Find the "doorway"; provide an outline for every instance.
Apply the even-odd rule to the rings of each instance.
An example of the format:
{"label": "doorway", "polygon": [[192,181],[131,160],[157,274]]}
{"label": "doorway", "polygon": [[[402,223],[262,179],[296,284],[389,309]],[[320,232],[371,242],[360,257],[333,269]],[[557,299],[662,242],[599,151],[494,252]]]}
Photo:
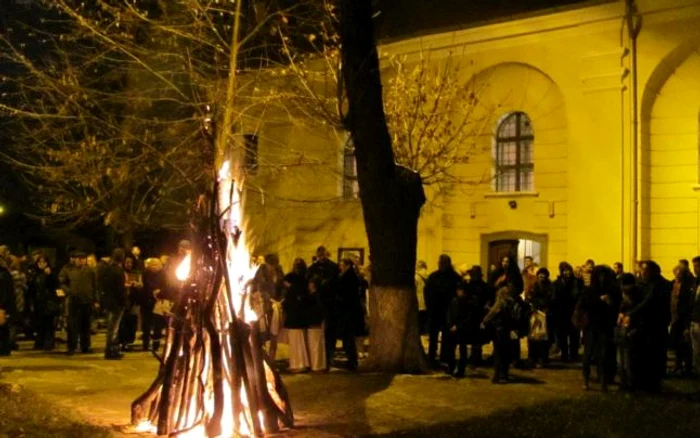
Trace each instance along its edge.
{"label": "doorway", "polygon": [[533,258],[534,263],[540,266],[547,266],[547,235],[513,231],[514,232],[504,232],[481,235],[481,242],[482,266],[490,272],[493,266],[498,267],[505,256],[511,255],[516,257],[518,264],[521,268],[524,264],[524,259],[528,256]]}

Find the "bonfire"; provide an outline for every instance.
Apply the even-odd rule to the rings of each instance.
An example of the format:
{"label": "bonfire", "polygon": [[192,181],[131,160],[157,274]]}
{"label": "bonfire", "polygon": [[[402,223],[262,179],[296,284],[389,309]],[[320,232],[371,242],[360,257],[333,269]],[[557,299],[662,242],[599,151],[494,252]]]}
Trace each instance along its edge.
{"label": "bonfire", "polygon": [[236,170],[227,160],[219,170],[210,195],[201,198],[193,225],[193,251],[178,268],[176,274],[182,285],[179,296],[169,320],[164,351],[158,375],[149,389],[132,403],[132,423],[137,431],[175,437],[211,438],[216,437],[260,436],[293,426],[293,415],[286,390],[278,374],[266,359],[261,338],[259,319],[264,316],[256,313],[252,304],[256,294],[251,285],[256,267],[251,260],[245,241],[244,225],[242,219],[242,184],[233,176]]}

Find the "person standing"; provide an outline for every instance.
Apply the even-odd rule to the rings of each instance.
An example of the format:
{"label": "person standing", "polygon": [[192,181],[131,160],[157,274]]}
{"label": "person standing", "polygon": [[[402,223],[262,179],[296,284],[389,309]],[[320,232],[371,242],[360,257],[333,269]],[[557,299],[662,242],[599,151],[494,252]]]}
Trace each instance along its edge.
{"label": "person standing", "polygon": [[435,367],[441,362],[446,362],[448,357],[446,348],[441,348],[439,360],[437,354],[439,336],[441,337],[444,343],[447,339],[447,333],[445,329],[448,308],[453,299],[456,295],[457,286],[462,281],[459,275],[453,267],[451,258],[448,255],[444,254],[439,257],[438,264],[438,270],[432,273],[428,278],[425,288],[425,299],[429,320],[429,338],[428,359]]}
{"label": "person standing", "polygon": [[60,312],[60,302],[56,291],[58,287],[58,281],[50,266],[46,257],[41,255],[38,259],[29,287],[29,293],[34,304],[34,318],[36,322],[36,332],[34,348],[36,350],[50,351],[54,349],[55,343],[55,320]]}
{"label": "person standing", "polygon": [[136,269],[134,260],[131,255],[126,255],[124,261],[123,265],[125,277],[125,285],[127,292],[127,298],[126,307],[120,323],[118,338],[123,351],[129,351],[136,340],[136,335],[138,327],[139,304],[142,300],[143,284],[142,273]]}
{"label": "person standing", "polygon": [[167,298],[165,291],[165,278],[161,261],[157,258],[150,258],[145,260],[145,270],[143,276],[143,291],[139,305],[141,313],[143,340],[143,351],[148,351],[151,347],[151,339],[153,339],[153,350],[156,351],[160,349],[160,340],[166,324],[164,315],[159,313],[155,314],[156,303],[160,300],[166,300]]}
{"label": "person standing", "polygon": [[597,266],[591,272],[590,286],[586,287],[576,307],[577,320],[581,321],[581,328],[584,332],[584,351],[583,366],[584,390],[590,390],[591,366],[595,360],[597,371],[597,377],[601,380],[603,392],[607,392],[612,376],[609,370],[609,363],[611,354],[614,358],[614,330],[617,319],[617,312],[619,308],[619,302],[614,298],[616,285],[614,272],[608,266]]}
{"label": "person standing", "polygon": [[325,348],[326,344],[324,336],[325,335],[323,326],[324,322],[324,311],[319,290],[319,284],[315,281],[311,279],[308,283],[308,295],[304,304],[304,308],[306,323],[308,327],[306,334],[307,349],[312,372],[324,372],[328,370],[327,356]]}
{"label": "person standing", "polygon": [[0,356],[9,356],[12,350],[12,346],[10,328],[13,320],[16,316],[15,299],[15,291],[12,277],[8,269],[7,262],[4,257],[0,257]]}
{"label": "person standing", "polygon": [[659,392],[661,388],[661,382],[666,370],[667,356],[666,350],[667,346],[668,328],[670,321],[670,283],[662,277],[659,265],[652,261],[644,261],[642,264],[643,300],[627,314],[625,324],[639,324],[641,328],[641,335],[643,346],[640,350],[644,355],[640,358],[642,366],[639,373],[641,389],[651,392]]}
{"label": "person standing", "polygon": [[637,387],[638,369],[639,364],[638,360],[640,344],[639,339],[639,327],[636,325],[630,325],[630,320],[626,318],[629,311],[637,306],[641,301],[641,296],[642,292],[638,286],[635,276],[630,273],[624,273],[620,281],[622,293],[622,301],[616,331],[616,342],[618,346],[618,351],[620,367],[620,389],[624,391],[635,391]]}
{"label": "person standing", "polygon": [[120,346],[117,338],[121,320],[126,307],[127,299],[127,293],[125,283],[125,274],[123,268],[125,253],[123,249],[115,249],[109,264],[103,267],[99,275],[100,288],[103,292],[103,307],[105,312],[107,325],[105,352],[105,359],[112,360],[121,359]]}
{"label": "person standing", "polygon": [[524,289],[523,291],[526,298],[539,279],[537,277],[538,268],[537,264],[534,263],[534,259],[530,256],[524,256],[524,267],[522,271]]}
{"label": "person standing", "polygon": [[358,355],[355,336],[358,330],[357,324],[362,315],[362,306],[359,295],[360,280],[358,278],[352,260],[348,259],[342,259],[339,265],[339,269],[340,275],[337,281],[337,297],[335,311],[335,328],[334,332],[335,340],[342,339],[343,348],[348,360],[347,367],[352,371],[356,370],[358,365]]}
{"label": "person standing", "polygon": [[308,299],[308,289],[307,268],[303,258],[295,259],[292,271],[284,277],[284,284],[286,288],[286,293],[282,304],[285,316],[284,321],[284,326],[288,332],[289,342],[290,372],[296,373],[309,371],[311,365],[307,345],[307,330],[309,326],[307,322],[307,315],[305,311],[305,306]]}
{"label": "person standing", "polygon": [[494,366],[495,372],[491,382],[495,384],[507,383],[509,379],[509,369],[512,358],[511,354],[513,351],[511,344],[513,340],[518,338],[517,328],[519,322],[514,318],[515,308],[515,304],[510,289],[506,286],[502,286],[496,293],[496,298],[493,305],[481,323],[481,328],[485,329],[488,324],[492,325],[494,329]]}
{"label": "person standing", "polygon": [[22,269],[20,258],[11,254],[7,259],[8,265],[13,281],[15,296],[15,317],[11,329],[11,342],[13,351],[20,349],[17,340],[19,334],[25,334],[29,339],[33,339],[33,331],[31,321],[31,300],[28,299],[27,292],[27,277]]}
{"label": "person standing", "polygon": [[682,374],[687,376],[692,374],[692,353],[690,340],[688,334],[690,327],[690,320],[689,313],[691,310],[692,298],[695,281],[695,279],[689,270],[684,265],[680,264],[674,269],[674,278],[670,299],[671,322],[670,333],[670,346],[675,352],[675,363],[674,372]]}
{"label": "person standing", "polygon": [[142,257],[142,253],[140,248],[137,246],[133,246],[130,254],[132,257],[134,261],[134,265],[135,269],[141,272],[145,272],[145,263]]}
{"label": "person standing", "polygon": [[428,316],[425,301],[425,287],[428,276],[427,263],[424,261],[418,261],[416,268],[415,279],[417,300],[418,302],[419,326],[420,334],[423,335],[428,333]]}
{"label": "person standing", "polygon": [[575,277],[572,266],[566,262],[559,263],[559,275],[557,279],[554,283],[554,296],[551,303],[552,321],[554,328],[556,342],[561,354],[561,359],[564,363],[570,361],[575,362],[579,360],[580,334],[580,330],[573,325],[572,320],[575,308],[583,289],[583,284],[581,280]]}
{"label": "person standing", "polygon": [[97,303],[95,295],[96,287],[96,272],[86,265],[86,254],[78,251],[74,254],[75,264],[66,266],[59,275],[59,282],[68,299],[68,354],[73,356],[78,346],[79,340],[82,353],[91,353],[91,318],[93,309]]}
{"label": "person standing", "polygon": [[553,287],[549,277],[551,273],[545,268],[540,268],[537,272],[537,281],[526,295],[526,299],[531,307],[530,330],[528,337],[528,346],[529,360],[532,366],[541,367],[549,363],[549,355],[550,343],[548,326],[551,320],[550,314],[551,302],[553,295]]}
{"label": "person standing", "polygon": [[318,292],[324,311],[324,338],[326,343],[325,348],[327,359],[327,367],[331,367],[336,348],[336,334],[337,324],[335,312],[337,297],[337,284],[339,272],[339,268],[337,264],[330,260],[328,251],[324,246],[320,246],[316,252],[316,259],[309,268],[308,273],[309,279],[315,281],[318,286]]}

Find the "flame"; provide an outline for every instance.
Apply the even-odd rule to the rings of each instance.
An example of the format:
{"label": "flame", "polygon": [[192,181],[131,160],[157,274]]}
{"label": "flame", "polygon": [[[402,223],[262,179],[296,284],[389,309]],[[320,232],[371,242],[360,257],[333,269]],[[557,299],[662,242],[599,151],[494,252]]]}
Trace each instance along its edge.
{"label": "flame", "polygon": [[191,267],[191,255],[192,254],[188,253],[180,264],[176,270],[176,275],[177,279],[184,282],[189,278]]}
{"label": "flame", "polygon": [[[236,169],[232,167],[230,161],[225,161],[219,171],[219,204],[221,219],[221,226],[227,237],[226,261],[230,291],[226,290],[227,286],[225,282],[221,284],[214,316],[225,357],[233,356],[231,337],[229,327],[235,318],[251,324],[258,320],[263,313],[262,297],[259,291],[251,290],[251,283],[259,266],[256,262],[251,260],[245,238],[242,214],[242,184],[234,176]],[[235,371],[230,362],[225,360],[222,363],[223,404],[220,438],[254,435],[253,420],[259,420],[263,432],[265,432],[265,416],[263,410],[253,411],[244,387],[236,394],[235,384],[236,380]],[[191,407],[186,413],[184,421],[178,425],[179,432],[174,435],[178,438],[200,438],[208,436],[205,425],[214,415],[213,383],[211,358],[208,350],[201,367],[203,376],[209,376],[207,381],[197,391],[193,391]],[[275,404],[284,412],[284,403],[276,391],[273,372],[265,362],[264,369],[268,392]],[[176,277],[181,281],[186,281],[190,276],[192,265],[191,257],[189,253],[176,269]],[[135,429],[140,432],[157,433],[156,427],[148,421],[142,421]],[[234,410],[234,403],[240,403],[241,411]],[[182,350],[173,354],[184,354]],[[172,352],[166,351],[166,356]]]}
{"label": "flame", "polygon": [[150,421],[146,420],[142,420],[134,429],[135,431],[141,433],[153,433],[153,434],[157,433],[157,429],[155,425],[153,425]]}

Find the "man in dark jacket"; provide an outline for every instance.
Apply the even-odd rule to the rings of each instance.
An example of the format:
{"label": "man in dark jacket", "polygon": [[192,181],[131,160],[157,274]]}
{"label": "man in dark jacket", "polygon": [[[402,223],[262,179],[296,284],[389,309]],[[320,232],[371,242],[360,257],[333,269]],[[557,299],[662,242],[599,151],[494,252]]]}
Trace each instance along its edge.
{"label": "man in dark jacket", "polygon": [[561,357],[562,361],[577,361],[579,358],[580,332],[572,323],[572,318],[576,304],[579,299],[583,289],[583,284],[581,280],[576,278],[574,275],[572,266],[566,262],[559,263],[559,271],[560,275],[554,283],[554,295],[551,304],[551,320],[554,326],[555,337],[557,345],[561,352]]}
{"label": "man in dark jacket", "polygon": [[331,367],[336,348],[336,326],[337,324],[335,312],[337,295],[336,290],[336,285],[339,274],[339,269],[338,265],[329,259],[329,254],[324,246],[320,246],[316,252],[316,258],[308,270],[309,279],[315,281],[319,288],[319,296],[323,306],[325,323],[324,328],[325,345],[327,358],[327,367]]}
{"label": "man in dark jacket", "polygon": [[641,341],[644,345],[643,350],[646,356],[641,359],[640,382],[641,388],[652,392],[660,391],[661,381],[665,373],[667,358],[668,328],[670,321],[670,294],[671,284],[661,276],[661,268],[654,261],[644,261],[642,265],[642,278],[644,286],[643,298],[641,302],[626,315],[629,321],[636,324],[640,324],[640,335]]}
{"label": "man in dark jacket", "polygon": [[82,252],[77,252],[73,254],[76,262],[65,266],[59,274],[59,280],[61,287],[68,299],[68,355],[74,354],[79,340],[82,353],[92,353],[90,335],[92,310],[96,303],[96,278],[95,271],[86,265],[86,254]]}
{"label": "man in dark jacket", "polygon": [[125,284],[125,276],[123,266],[126,252],[122,249],[115,249],[112,256],[110,264],[106,265],[101,269],[99,278],[100,284],[99,286],[103,293],[103,306],[106,316],[107,324],[107,328],[105,352],[105,359],[112,360],[119,359],[122,357],[117,337],[120,322],[124,312],[127,300],[127,294]]}
{"label": "man in dark jacket", "polygon": [[[458,273],[454,270],[451,259],[448,255],[443,254],[439,257],[438,266],[438,270],[432,273],[427,280],[425,288],[425,301],[429,319],[429,344],[428,359],[435,364],[437,361],[437,355],[438,337],[442,331],[442,340],[447,339],[447,333],[445,327],[448,308],[452,300],[456,295],[457,286],[461,282],[461,278]],[[440,356],[440,361],[446,361],[448,357],[445,349],[441,349]]]}

